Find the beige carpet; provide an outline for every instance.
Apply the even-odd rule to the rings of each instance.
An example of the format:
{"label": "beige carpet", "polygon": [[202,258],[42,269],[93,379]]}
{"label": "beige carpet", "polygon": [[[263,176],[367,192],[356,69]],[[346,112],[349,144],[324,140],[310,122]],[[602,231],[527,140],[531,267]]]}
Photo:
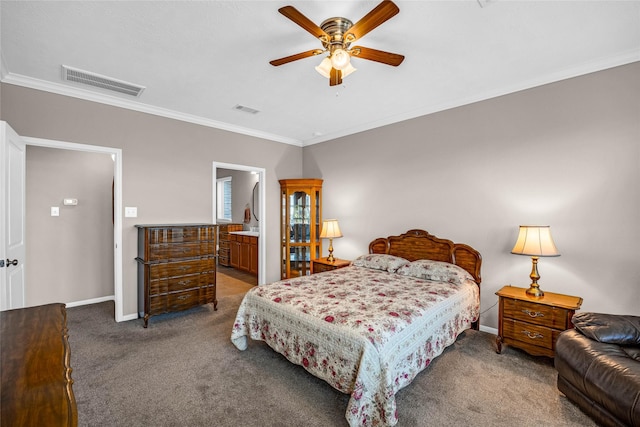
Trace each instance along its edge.
{"label": "beige carpet", "polygon": [[[141,319],[116,324],[113,319],[113,301],[68,309],[72,374],[78,409],[80,426],[229,426],[294,426],[317,427],[346,426],[344,415],[348,397],[288,361],[261,342],[251,341],[247,351],[238,351],[230,341],[230,334],[242,293],[219,297],[217,312],[209,304],[181,313],[152,317],[146,330]],[[495,354],[494,335],[468,330],[408,386],[397,394],[399,427],[430,426],[497,426],[512,427],[569,426],[573,427],[596,426],[593,422],[559,392],[555,386],[556,372],[550,359],[532,357],[508,346],[501,355]]]}

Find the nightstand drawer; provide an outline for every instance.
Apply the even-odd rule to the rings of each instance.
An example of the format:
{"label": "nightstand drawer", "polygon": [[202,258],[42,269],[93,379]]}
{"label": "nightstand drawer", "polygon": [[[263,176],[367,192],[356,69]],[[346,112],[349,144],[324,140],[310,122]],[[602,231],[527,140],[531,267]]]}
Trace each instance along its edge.
{"label": "nightstand drawer", "polygon": [[336,258],[334,261],[328,261],[327,258],[319,258],[311,261],[311,273],[314,274],[328,271],[332,271],[341,268],[347,267],[351,265],[351,261]]}
{"label": "nightstand drawer", "polygon": [[553,349],[554,337],[554,330],[549,328],[532,324],[509,319],[504,319],[503,328],[503,338],[508,338],[528,344],[537,346],[549,349]]}
{"label": "nightstand drawer", "polygon": [[567,329],[567,310],[560,308],[544,305],[538,303],[504,298],[504,317],[519,320],[526,322],[533,322],[538,325],[545,326],[556,329]]}

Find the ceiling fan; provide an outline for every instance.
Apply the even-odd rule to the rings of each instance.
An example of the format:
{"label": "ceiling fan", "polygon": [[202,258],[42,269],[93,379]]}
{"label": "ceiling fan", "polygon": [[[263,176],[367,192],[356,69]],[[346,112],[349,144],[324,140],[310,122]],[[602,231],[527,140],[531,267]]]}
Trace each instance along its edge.
{"label": "ceiling fan", "polygon": [[348,19],[341,17],[330,18],[317,25],[292,6],[280,7],[279,12],[319,39],[325,49],[315,49],[270,61],[271,65],[278,66],[301,59],[322,54],[328,52],[329,54],[315,70],[329,79],[330,86],[342,84],[342,79],[356,70],[350,62],[351,57],[361,58],[397,67],[404,60],[404,56],[361,46],[350,47],[351,44],[394,16],[399,12],[399,8],[391,0],[384,0],[361,19],[354,24]]}

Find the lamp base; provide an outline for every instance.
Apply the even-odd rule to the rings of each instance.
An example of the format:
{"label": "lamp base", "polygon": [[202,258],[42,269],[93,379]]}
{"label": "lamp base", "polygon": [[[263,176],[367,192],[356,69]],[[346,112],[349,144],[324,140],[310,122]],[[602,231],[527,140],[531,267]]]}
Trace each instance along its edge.
{"label": "lamp base", "polygon": [[329,246],[328,250],[329,254],[327,258],[327,261],[331,263],[335,262],[335,257],[334,259],[333,253],[332,238],[330,238],[329,241]]}
{"label": "lamp base", "polygon": [[526,295],[531,298],[538,299],[543,297],[544,293],[539,287],[537,282],[540,278],[537,267],[538,260],[538,256],[532,256],[532,272],[531,270],[530,278],[532,281],[529,288],[526,291]]}
{"label": "lamp base", "polygon": [[537,299],[542,298],[544,297],[544,293],[539,287],[536,282],[535,287],[533,283],[525,292],[525,294],[531,298]]}

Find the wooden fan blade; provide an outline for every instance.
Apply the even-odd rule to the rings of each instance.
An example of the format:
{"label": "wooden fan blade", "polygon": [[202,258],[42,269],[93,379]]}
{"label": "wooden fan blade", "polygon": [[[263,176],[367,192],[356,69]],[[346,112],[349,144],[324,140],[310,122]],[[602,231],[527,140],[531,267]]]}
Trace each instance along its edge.
{"label": "wooden fan blade", "polygon": [[292,6],[285,6],[279,9],[280,13],[294,22],[317,38],[325,37],[328,41],[328,35],[317,25]]}
{"label": "wooden fan blade", "polygon": [[393,66],[397,66],[401,64],[404,60],[404,56],[402,55],[364,47],[361,46],[357,46],[350,49],[350,53],[353,57],[365,59]]}
{"label": "wooden fan blade", "polygon": [[330,86],[333,86],[338,85],[342,83],[342,71],[334,68],[332,68],[330,72]]}
{"label": "wooden fan blade", "polygon": [[372,30],[397,14],[399,11],[399,7],[389,0],[383,1],[366,15],[352,26],[346,33],[345,40],[350,43],[358,39],[359,39]]}
{"label": "wooden fan blade", "polygon": [[278,66],[294,61],[317,55],[322,53],[323,51],[319,49],[315,49],[289,56],[274,60],[270,61],[270,64],[274,66]]}

